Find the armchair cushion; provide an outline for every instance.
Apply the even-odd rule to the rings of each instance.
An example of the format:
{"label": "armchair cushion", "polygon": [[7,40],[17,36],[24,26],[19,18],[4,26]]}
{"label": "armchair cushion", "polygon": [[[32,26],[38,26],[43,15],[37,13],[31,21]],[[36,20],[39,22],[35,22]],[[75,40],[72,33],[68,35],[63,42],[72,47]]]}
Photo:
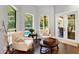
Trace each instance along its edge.
{"label": "armchair cushion", "polygon": [[24,36],[28,36],[27,37],[32,33],[29,31],[25,31],[24,34]]}
{"label": "armchair cushion", "polygon": [[19,42],[23,42],[24,41],[24,37],[19,37],[14,41]]}
{"label": "armchair cushion", "polygon": [[44,29],[43,32],[44,37],[45,36],[49,36],[49,30],[48,29]]}
{"label": "armchair cushion", "polygon": [[50,37],[51,37],[51,34],[49,34],[49,29],[48,28],[46,29],[41,29],[40,32],[40,38],[43,39]]}
{"label": "armchair cushion", "polygon": [[41,29],[40,32],[43,36],[49,36],[49,30],[47,29]]}

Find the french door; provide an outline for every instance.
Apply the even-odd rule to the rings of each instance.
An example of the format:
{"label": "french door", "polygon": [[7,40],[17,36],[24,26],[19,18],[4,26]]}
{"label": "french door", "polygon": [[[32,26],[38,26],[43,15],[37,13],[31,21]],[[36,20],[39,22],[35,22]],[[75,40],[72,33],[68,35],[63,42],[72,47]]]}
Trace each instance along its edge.
{"label": "french door", "polygon": [[64,32],[65,25],[64,21],[65,23],[65,16],[64,16],[61,14],[57,14],[56,17],[56,27],[55,25],[56,29],[56,37],[59,38],[66,38],[64,37],[65,35],[65,30]]}
{"label": "french door", "polygon": [[76,29],[77,23],[76,25],[77,17],[77,11],[71,11],[73,12],[68,12],[60,13],[56,14],[56,37],[59,38],[64,39],[68,39],[75,40],[76,36],[75,33],[76,35]]}

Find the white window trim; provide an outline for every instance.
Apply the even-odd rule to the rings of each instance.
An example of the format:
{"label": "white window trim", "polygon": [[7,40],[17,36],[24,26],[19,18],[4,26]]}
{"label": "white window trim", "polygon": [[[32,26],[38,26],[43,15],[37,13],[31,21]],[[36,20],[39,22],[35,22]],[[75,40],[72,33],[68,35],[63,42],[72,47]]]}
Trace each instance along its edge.
{"label": "white window trim", "polygon": [[[27,14],[32,15],[32,27],[29,27],[33,29],[34,27],[34,15],[30,13],[25,13],[24,16],[25,18],[25,15],[29,15]],[[24,23],[24,25],[24,31],[26,28]],[[28,26],[27,29],[29,29]],[[25,19],[24,20],[25,22]]]}
{"label": "white window trim", "polygon": [[[45,29],[44,24],[44,19],[43,21],[43,27],[38,26],[40,27],[40,30],[41,28]],[[46,28],[49,28],[49,18],[46,14],[47,19],[48,17],[48,27]],[[43,15],[39,17],[45,16],[45,15]],[[39,23],[41,20],[40,18]]]}
{"label": "white window trim", "polygon": [[[8,29],[8,33],[9,31],[15,31],[16,30],[16,28]],[[18,9],[16,7],[11,5],[11,6],[16,11]],[[8,20],[10,17],[14,17],[13,15],[10,16],[8,15]],[[15,16],[15,17],[17,17]],[[16,20],[15,21],[16,22]]]}

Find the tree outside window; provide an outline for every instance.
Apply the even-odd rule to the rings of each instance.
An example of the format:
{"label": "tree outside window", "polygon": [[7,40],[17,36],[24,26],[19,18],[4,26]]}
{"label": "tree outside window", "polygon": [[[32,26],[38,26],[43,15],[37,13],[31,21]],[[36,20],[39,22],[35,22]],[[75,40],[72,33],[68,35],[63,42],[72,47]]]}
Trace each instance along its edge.
{"label": "tree outside window", "polygon": [[32,29],[32,24],[33,20],[32,22],[33,16],[29,14],[25,14],[24,18],[25,22],[25,30]]}
{"label": "tree outside window", "polygon": [[44,29],[48,28],[48,17],[46,16],[41,16],[40,19],[40,29]]}
{"label": "tree outside window", "polygon": [[16,13],[15,9],[14,9],[10,6],[8,6],[7,10],[8,8],[8,31],[16,31]]}

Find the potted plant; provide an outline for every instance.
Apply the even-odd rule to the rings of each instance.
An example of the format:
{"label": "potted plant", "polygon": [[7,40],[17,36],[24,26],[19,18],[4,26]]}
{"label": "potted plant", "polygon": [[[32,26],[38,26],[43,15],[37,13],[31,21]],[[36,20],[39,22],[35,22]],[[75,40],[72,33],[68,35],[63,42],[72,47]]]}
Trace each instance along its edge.
{"label": "potted plant", "polygon": [[29,29],[29,30],[32,34],[34,31],[34,29]]}

